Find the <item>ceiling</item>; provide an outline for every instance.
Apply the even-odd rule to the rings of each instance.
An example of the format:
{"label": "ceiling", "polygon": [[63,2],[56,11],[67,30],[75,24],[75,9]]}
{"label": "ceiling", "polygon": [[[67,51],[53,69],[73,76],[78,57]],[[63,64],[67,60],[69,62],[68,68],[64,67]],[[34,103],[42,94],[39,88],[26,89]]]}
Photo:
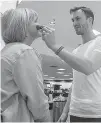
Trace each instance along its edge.
{"label": "ceiling", "polygon": [[52,80],[50,79],[54,80],[53,79],[58,81],[61,80],[71,80],[72,76],[73,78],[72,72],[72,68],[66,63],[58,57],[45,55],[46,54],[42,54],[42,67],[44,75],[44,77],[47,81],[47,79],[50,80],[48,79]]}

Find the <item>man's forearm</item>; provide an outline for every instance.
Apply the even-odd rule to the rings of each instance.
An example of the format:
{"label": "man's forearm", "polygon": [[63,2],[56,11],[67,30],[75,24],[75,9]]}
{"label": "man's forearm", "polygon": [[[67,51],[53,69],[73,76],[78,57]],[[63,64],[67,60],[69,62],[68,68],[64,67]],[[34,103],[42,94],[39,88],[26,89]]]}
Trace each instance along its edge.
{"label": "man's forearm", "polygon": [[[83,57],[79,57],[75,55],[74,54],[69,52],[64,48],[65,49],[61,49],[63,50],[59,52],[58,56],[62,59],[74,69],[87,75],[91,74],[94,70],[93,71],[92,63],[87,59]],[[55,52],[56,52],[56,50],[60,47],[58,46],[54,47],[52,50]]]}

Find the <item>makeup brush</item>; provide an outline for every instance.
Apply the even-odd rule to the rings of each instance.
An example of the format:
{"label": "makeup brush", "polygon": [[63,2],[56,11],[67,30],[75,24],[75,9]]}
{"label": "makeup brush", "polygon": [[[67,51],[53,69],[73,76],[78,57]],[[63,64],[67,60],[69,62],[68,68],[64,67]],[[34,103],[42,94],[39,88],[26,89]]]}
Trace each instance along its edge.
{"label": "makeup brush", "polygon": [[40,25],[36,25],[36,29],[39,30],[40,30],[45,26]]}

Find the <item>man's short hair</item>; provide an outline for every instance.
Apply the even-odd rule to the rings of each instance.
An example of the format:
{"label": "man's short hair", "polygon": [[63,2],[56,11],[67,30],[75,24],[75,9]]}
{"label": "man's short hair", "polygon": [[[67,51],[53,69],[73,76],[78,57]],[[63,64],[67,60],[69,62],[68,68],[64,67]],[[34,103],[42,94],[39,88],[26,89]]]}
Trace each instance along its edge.
{"label": "man's short hair", "polygon": [[93,25],[94,19],[94,15],[91,9],[83,6],[79,7],[75,7],[71,9],[70,10],[70,14],[71,14],[76,11],[81,9],[85,14],[87,18],[92,17],[93,21],[92,22]]}

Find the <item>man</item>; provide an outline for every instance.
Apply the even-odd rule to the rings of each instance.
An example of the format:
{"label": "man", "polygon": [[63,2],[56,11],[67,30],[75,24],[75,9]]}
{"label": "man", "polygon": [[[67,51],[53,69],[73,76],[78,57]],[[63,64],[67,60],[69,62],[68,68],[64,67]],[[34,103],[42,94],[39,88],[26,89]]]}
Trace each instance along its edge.
{"label": "man", "polygon": [[70,13],[72,16],[73,25],[77,35],[81,35],[83,44],[81,45],[73,51],[73,53],[68,52],[63,46],[56,44],[55,40],[54,31],[55,30],[51,29],[48,27],[43,28],[43,39],[48,47],[52,50],[62,59],[70,65],[73,69],[73,79],[72,90],[70,95],[68,99],[63,112],[59,120],[60,121],[66,121],[69,112],[71,122],[101,122],[101,37],[100,35],[96,36],[93,31],[94,14],[93,13],[89,8],[85,7],[76,7],[72,9],[71,8]]}

